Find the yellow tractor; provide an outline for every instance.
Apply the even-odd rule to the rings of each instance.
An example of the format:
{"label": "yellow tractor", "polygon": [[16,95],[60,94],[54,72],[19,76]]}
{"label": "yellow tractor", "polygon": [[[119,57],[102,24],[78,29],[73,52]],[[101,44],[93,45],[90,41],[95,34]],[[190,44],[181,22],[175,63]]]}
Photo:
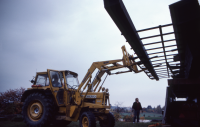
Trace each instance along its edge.
{"label": "yellow tractor", "polygon": [[[122,46],[123,59],[105,61],[99,62],[94,62],[91,66],[80,84],[78,80],[78,74],[74,72],[66,70],[59,71],[47,69],[47,72],[37,72],[36,76],[31,82],[33,83],[32,88],[29,88],[23,93],[21,102],[23,102],[22,113],[24,118],[24,122],[29,126],[34,127],[43,126],[47,126],[51,123],[55,123],[57,125],[66,125],[73,121],[79,121],[80,127],[96,127],[96,121],[99,121],[101,127],[115,127],[115,119],[113,115],[109,110],[111,106],[110,105],[109,94],[108,89],[103,88],[102,86],[107,76],[105,78],[102,84],[100,86],[101,78],[106,72],[108,75],[124,73],[133,71],[136,73],[143,71],[143,70],[138,71],[135,60],[133,56],[128,54],[124,46]],[[128,71],[112,73],[110,71],[125,67],[128,67]],[[92,75],[95,70],[98,70],[96,75],[92,79]]]}

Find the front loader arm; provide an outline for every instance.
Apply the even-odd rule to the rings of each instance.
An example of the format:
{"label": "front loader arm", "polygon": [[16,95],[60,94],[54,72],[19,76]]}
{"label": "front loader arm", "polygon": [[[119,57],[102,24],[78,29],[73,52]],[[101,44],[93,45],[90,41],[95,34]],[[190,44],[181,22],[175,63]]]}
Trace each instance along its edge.
{"label": "front loader arm", "polygon": [[88,70],[88,71],[85,76],[78,88],[77,90],[79,91],[83,86],[84,88],[82,89],[84,89],[86,85],[90,85],[87,83],[91,83],[91,81],[90,81],[92,77],[91,77],[93,73],[95,70],[96,69],[100,70],[98,71],[99,73],[94,80],[94,83],[96,83],[92,85],[95,85],[98,81],[96,80],[100,80],[103,75],[105,72],[110,73],[111,70],[118,69],[123,67],[125,67],[121,65],[120,67],[118,63],[118,67],[109,67],[105,65],[114,64],[118,62],[120,62],[123,60],[121,59],[117,60],[103,61],[99,62],[93,62],[93,63],[89,69]]}
{"label": "front loader arm", "polygon": [[[84,100],[87,94],[91,89],[93,87],[95,88],[94,91],[95,92],[101,81],[101,77],[106,73],[110,75],[113,74],[118,74],[130,72],[135,71],[133,72],[138,73],[145,70],[142,70],[138,71],[137,64],[134,60],[134,59],[133,55],[130,55],[126,50],[125,46],[122,46],[123,59],[113,60],[97,62],[94,62],[88,70],[88,71],[82,81],[77,90],[78,91],[80,91],[82,87],[83,88],[82,91],[84,91],[88,86],[88,88],[83,99]],[[119,72],[115,73],[111,73],[112,70],[120,69],[125,67],[129,69],[128,71]],[[96,70],[94,69],[98,69],[98,71],[96,75],[93,80],[94,81],[91,81],[93,72]],[[98,91],[101,89],[102,85],[101,86]],[[118,63],[121,62],[122,62],[122,64]]]}

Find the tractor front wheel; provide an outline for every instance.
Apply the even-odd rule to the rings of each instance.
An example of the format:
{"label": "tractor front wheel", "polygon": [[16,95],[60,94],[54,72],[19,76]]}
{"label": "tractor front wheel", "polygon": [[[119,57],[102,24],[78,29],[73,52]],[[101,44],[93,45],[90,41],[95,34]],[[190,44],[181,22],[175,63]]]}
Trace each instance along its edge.
{"label": "tractor front wheel", "polygon": [[24,118],[24,122],[28,125],[27,126],[35,127],[42,126],[48,126],[53,118],[54,108],[52,104],[54,104],[53,103],[52,99],[49,98],[40,93],[31,93],[26,99],[23,105],[22,110],[22,114]]}
{"label": "tractor front wheel", "polygon": [[96,122],[95,117],[93,113],[89,111],[85,112],[84,111],[81,115],[81,116],[79,120],[79,126],[82,127],[96,127]]}
{"label": "tractor front wheel", "polygon": [[104,120],[100,120],[99,123],[101,127],[114,127],[115,125],[115,119],[112,113],[108,112],[110,113],[106,114],[106,119]]}

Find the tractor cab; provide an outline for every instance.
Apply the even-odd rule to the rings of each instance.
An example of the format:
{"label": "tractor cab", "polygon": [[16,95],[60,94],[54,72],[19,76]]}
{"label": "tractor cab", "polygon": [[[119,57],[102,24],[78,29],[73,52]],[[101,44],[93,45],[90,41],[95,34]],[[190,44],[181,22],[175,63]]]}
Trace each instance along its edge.
{"label": "tractor cab", "polygon": [[30,81],[33,83],[32,88],[28,88],[31,89],[40,89],[47,90],[51,91],[51,92],[55,98],[56,102],[60,108],[60,106],[65,106],[72,102],[72,94],[75,93],[71,91],[75,91],[78,87],[79,86],[78,75],[77,73],[71,71],[65,70],[60,71],[47,69],[47,72],[37,72],[35,79],[35,80]]}
{"label": "tractor cab", "polygon": [[74,89],[78,87],[79,86],[78,75],[77,73],[71,71],[65,70],[66,71],[61,71],[49,70],[48,68],[47,72],[37,72],[35,79],[36,80],[31,80],[32,84],[33,82],[32,88],[45,87],[49,88],[51,87],[55,87],[69,89]]}

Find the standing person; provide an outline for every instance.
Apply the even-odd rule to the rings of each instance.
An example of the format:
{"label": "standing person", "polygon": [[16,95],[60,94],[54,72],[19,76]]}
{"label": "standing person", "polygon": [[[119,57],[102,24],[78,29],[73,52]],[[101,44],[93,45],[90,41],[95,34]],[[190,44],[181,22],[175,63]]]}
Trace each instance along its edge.
{"label": "standing person", "polygon": [[[142,109],[141,103],[140,103],[138,98],[136,98],[134,103],[133,104],[132,109],[134,109],[134,114],[133,123],[135,123],[135,120],[137,116],[137,122],[139,122],[139,118],[140,110],[142,110]],[[143,112],[144,111],[142,111],[142,112]]]}

